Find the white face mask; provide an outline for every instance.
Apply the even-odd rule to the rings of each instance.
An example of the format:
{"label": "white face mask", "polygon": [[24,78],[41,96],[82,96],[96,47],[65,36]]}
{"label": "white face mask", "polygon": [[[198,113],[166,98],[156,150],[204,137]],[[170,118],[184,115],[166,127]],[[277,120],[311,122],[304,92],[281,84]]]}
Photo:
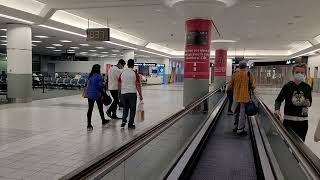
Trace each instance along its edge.
{"label": "white face mask", "polygon": [[304,74],[298,73],[294,74],[294,76],[295,81],[296,81],[300,83],[301,82],[305,82],[305,78],[306,79]]}

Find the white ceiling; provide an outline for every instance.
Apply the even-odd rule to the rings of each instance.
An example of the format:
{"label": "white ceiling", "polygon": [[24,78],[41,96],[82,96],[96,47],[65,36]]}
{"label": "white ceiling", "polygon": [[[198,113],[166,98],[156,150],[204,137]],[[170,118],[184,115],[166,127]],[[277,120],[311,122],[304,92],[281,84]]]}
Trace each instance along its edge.
{"label": "white ceiling", "polygon": [[[218,0],[89,0],[37,0],[44,4],[38,3],[34,0],[12,0],[10,1],[0,0],[0,9],[1,3],[7,7],[14,8],[32,14],[31,19],[38,23],[45,23],[58,26],[72,30],[79,31],[79,26],[75,23],[68,23],[74,21],[73,17],[61,16],[62,11],[58,11],[54,13],[50,20],[36,19],[44,13],[38,9],[46,10],[50,9],[66,11],[83,18],[81,27],[87,19],[126,33],[132,35],[132,38],[141,39],[142,42],[150,42],[158,44],[177,51],[183,54],[185,38],[185,34],[184,23],[186,19],[194,17],[200,17],[209,18],[213,20],[221,36],[214,29],[213,34],[213,39],[224,39],[238,41],[235,43],[230,43],[227,45],[230,51],[239,52],[244,50],[250,54],[259,56],[264,54],[267,55],[287,56],[290,50],[294,46],[300,46],[307,41],[312,42],[311,46],[320,43],[313,38],[320,34],[320,24],[316,22],[320,19],[320,11],[318,11],[320,4],[320,0]],[[79,42],[79,37],[74,37],[73,41],[77,42],[74,46]],[[138,49],[150,50],[143,45]],[[304,48],[299,47],[295,52],[303,50]],[[24,6],[20,3],[29,1]],[[58,37],[55,42],[64,37]],[[16,14],[8,10],[7,13]],[[213,44],[213,49],[218,47]]]}
{"label": "white ceiling", "polygon": [[[226,7],[223,3],[212,0],[186,0],[177,4],[172,8],[165,5],[162,0],[97,0],[88,2],[88,0],[41,0],[42,2],[64,7],[68,12],[79,15],[85,18],[89,18],[102,23],[106,23],[107,18],[110,26],[146,40],[163,45],[176,50],[184,50],[184,42],[185,38],[184,27],[185,18],[193,16],[209,17],[213,20],[222,36],[220,38],[216,32],[213,36],[214,39],[230,39],[239,41],[230,48],[235,48],[253,50],[289,50],[289,44],[298,41],[302,41],[309,40],[320,33],[320,24],[316,22],[320,17],[320,0],[239,0],[234,6]],[[95,8],[83,8],[81,4],[93,7],[100,5],[105,7]],[[70,8],[76,8],[73,10],[67,10],[70,2]],[[184,14],[178,12],[184,12]]]}

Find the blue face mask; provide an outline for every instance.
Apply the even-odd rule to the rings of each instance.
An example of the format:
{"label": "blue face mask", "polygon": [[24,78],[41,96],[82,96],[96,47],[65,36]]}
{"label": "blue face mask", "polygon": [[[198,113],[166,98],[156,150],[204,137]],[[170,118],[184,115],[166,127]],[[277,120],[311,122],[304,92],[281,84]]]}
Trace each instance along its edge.
{"label": "blue face mask", "polygon": [[300,82],[298,83],[305,82],[306,78],[304,74],[299,73],[295,73],[297,74],[294,74],[294,77],[295,81]]}

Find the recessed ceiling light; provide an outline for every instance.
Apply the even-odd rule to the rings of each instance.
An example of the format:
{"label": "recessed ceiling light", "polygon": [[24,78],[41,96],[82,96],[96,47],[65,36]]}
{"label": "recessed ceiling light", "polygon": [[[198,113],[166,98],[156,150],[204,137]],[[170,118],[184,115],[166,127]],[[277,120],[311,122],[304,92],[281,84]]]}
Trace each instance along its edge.
{"label": "recessed ceiling light", "polygon": [[91,46],[88,44],[80,44],[80,46]]}
{"label": "recessed ceiling light", "polygon": [[91,52],[96,52],[98,50],[88,50]]}
{"label": "recessed ceiling light", "polygon": [[0,44],[2,46],[7,46],[7,44]]}
{"label": "recessed ceiling light", "polygon": [[54,46],[59,47],[63,46],[64,45],[58,44],[51,44]]}
{"label": "recessed ceiling light", "polygon": [[109,52],[100,52],[104,54],[109,54]]}
{"label": "recessed ceiling light", "polygon": [[255,5],[256,8],[260,8],[262,6],[258,5]]}
{"label": "recessed ceiling light", "polygon": [[7,31],[7,29],[0,29],[2,31]]}
{"label": "recessed ceiling light", "polygon": [[218,40],[213,40],[210,42],[215,43],[234,43],[237,41],[233,40],[229,40],[221,39],[216,39]]}
{"label": "recessed ceiling light", "polygon": [[104,47],[94,47],[97,49],[104,49]]}
{"label": "recessed ceiling light", "polygon": [[114,52],[121,52],[118,50],[111,50]]}
{"label": "recessed ceiling light", "polygon": [[38,45],[32,44],[32,46],[36,46]]}
{"label": "recessed ceiling light", "polygon": [[1,42],[5,42],[6,44],[7,40],[1,40]]}
{"label": "recessed ceiling light", "polygon": [[45,47],[48,49],[55,49],[55,47]]}
{"label": "recessed ceiling light", "polygon": [[52,50],[56,52],[61,52],[63,50]]}
{"label": "recessed ceiling light", "polygon": [[60,40],[60,42],[67,43],[71,43],[73,41],[65,40]]}
{"label": "recessed ceiling light", "polygon": [[2,36],[0,37],[7,38],[7,36],[6,36]]}
{"label": "recessed ceiling light", "polygon": [[75,52],[75,50],[71,49],[70,49],[66,51]]}
{"label": "recessed ceiling light", "polygon": [[118,54],[113,54],[111,55],[116,56]]}
{"label": "recessed ceiling light", "polygon": [[87,54],[89,52],[80,52],[80,54]]}
{"label": "recessed ceiling light", "polygon": [[43,41],[38,41],[34,40],[31,42],[36,43],[41,43]]}
{"label": "recessed ceiling light", "polygon": [[79,47],[70,47],[70,49],[79,49]]}
{"label": "recessed ceiling light", "polygon": [[50,38],[47,36],[40,35],[38,36],[33,36],[35,37],[43,39]]}

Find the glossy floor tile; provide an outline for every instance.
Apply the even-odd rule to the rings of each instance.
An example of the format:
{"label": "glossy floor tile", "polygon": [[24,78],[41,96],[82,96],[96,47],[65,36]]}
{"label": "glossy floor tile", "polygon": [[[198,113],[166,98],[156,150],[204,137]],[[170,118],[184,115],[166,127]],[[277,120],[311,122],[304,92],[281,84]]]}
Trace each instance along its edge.
{"label": "glossy floor tile", "polygon": [[[0,106],[0,179],[57,179],[83,165],[89,162],[101,154],[107,152],[112,152],[124,143],[131,140],[134,136],[140,133],[147,128],[161,121],[182,108],[182,103],[183,87],[180,85],[159,85],[143,87],[145,118],[143,122],[136,123],[137,129],[133,131],[125,129],[120,129],[121,120],[113,120],[103,128],[96,106],[94,110],[92,119],[94,130],[88,132],[86,128],[86,123],[87,101],[79,95],[50,99],[40,100],[25,104],[9,104]],[[121,116],[121,110],[118,115]]]}

